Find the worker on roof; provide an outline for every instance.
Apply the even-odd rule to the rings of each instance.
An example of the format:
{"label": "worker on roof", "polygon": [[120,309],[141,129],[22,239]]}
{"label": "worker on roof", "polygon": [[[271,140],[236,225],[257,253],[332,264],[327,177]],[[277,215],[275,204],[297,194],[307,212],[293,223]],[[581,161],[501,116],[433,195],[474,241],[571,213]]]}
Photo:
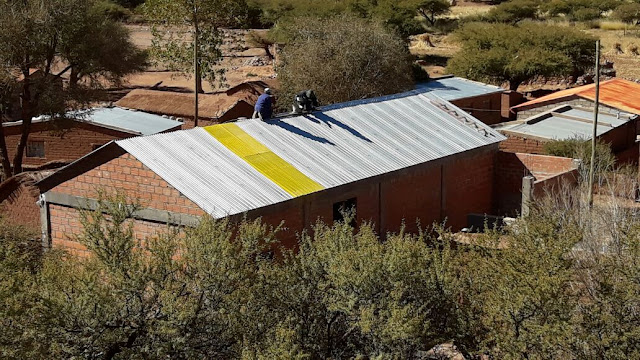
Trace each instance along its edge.
{"label": "worker on roof", "polygon": [[307,90],[302,92],[301,92],[295,96],[294,101],[293,109],[293,113],[298,114],[310,112],[314,111],[319,105],[318,100],[314,91],[312,90]]}
{"label": "worker on roof", "polygon": [[266,88],[263,94],[259,96],[254,109],[253,118],[259,118],[264,121],[269,119],[272,117],[273,109],[272,98],[273,96],[270,88]]}

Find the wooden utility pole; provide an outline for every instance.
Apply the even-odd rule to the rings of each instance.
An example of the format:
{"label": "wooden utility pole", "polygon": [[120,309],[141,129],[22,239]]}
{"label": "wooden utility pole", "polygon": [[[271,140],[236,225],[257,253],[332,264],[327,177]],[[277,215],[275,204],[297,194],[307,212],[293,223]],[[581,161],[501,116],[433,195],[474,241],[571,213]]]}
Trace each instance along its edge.
{"label": "wooden utility pole", "polygon": [[198,40],[199,36],[199,27],[197,15],[197,9],[194,3],[194,22],[193,20],[194,28],[194,69],[195,91],[194,89],[195,97],[194,122],[194,127],[198,127],[199,107],[199,102],[200,82],[200,78],[199,55],[199,44]]}
{"label": "wooden utility pole", "polygon": [[589,193],[588,202],[590,210],[593,206],[593,200],[595,169],[595,162],[597,138],[597,126],[599,110],[599,97],[600,75],[600,40],[596,40],[596,55],[595,78],[595,92],[594,115],[591,150],[591,159],[589,177]]}

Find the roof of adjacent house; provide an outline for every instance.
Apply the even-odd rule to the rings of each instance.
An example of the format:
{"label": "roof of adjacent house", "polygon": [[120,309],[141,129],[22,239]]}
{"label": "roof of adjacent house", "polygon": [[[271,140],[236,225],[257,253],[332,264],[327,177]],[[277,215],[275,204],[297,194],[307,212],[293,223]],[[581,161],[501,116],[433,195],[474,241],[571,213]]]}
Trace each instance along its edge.
{"label": "roof of adjacent house", "polygon": [[[495,129],[507,134],[514,134],[525,137],[530,137],[551,140],[564,140],[574,138],[578,138],[587,140],[592,138],[593,128],[593,110],[576,107],[567,105],[563,105],[530,118],[524,121],[516,121],[508,123],[504,123],[495,127]],[[597,136],[600,136],[619,126],[623,125],[632,119],[637,115],[625,114],[615,114],[604,111],[600,111],[598,117]]]}
{"label": "roof of adjacent house", "polygon": [[505,92],[505,89],[495,86],[458,77],[447,77],[445,78],[435,79],[422,83],[418,83],[415,88],[421,91],[429,91],[447,101],[452,101],[489,94]]}
{"label": "roof of adjacent house", "polygon": [[[193,117],[195,100],[193,93],[182,93],[178,92],[140,89],[135,89],[130,92],[124,97],[115,103],[116,105],[124,108],[135,109],[147,112],[172,116],[189,118]],[[221,117],[240,103],[245,103],[246,106],[251,107],[251,105],[244,99],[221,92],[212,94],[200,94],[198,98],[199,102],[199,116],[202,118],[213,119],[217,119]]]}
{"label": "roof of adjacent house", "polygon": [[[599,102],[607,106],[632,113],[640,115],[640,84],[630,81],[622,79],[611,79],[600,83]],[[529,108],[535,105],[541,105],[565,98],[578,97],[586,99],[591,101],[595,101],[595,84],[591,84],[570,89],[559,91],[512,107],[512,110],[517,111],[523,108]]]}
{"label": "roof of adjacent house", "polygon": [[[127,133],[134,135],[150,135],[171,130],[179,130],[183,123],[160,116],[142,112],[129,110],[116,107],[109,107],[107,108],[97,108],[68,112],[65,117],[73,120]],[[33,119],[31,123],[50,122],[50,117],[46,116],[41,116]],[[22,125],[22,121],[11,122],[3,123],[3,127],[18,126]]]}

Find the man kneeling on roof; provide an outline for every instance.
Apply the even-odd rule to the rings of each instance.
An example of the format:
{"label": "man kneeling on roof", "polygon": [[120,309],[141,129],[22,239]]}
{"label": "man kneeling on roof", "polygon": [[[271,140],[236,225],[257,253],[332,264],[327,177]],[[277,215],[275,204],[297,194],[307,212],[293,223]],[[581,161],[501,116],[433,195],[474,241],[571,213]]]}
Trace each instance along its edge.
{"label": "man kneeling on roof", "polygon": [[263,94],[259,96],[254,109],[253,118],[259,118],[264,121],[270,119],[272,116],[273,109],[272,100],[272,93],[270,88],[266,88]]}
{"label": "man kneeling on roof", "polygon": [[298,114],[311,112],[315,110],[319,105],[317,98],[313,90],[308,90],[301,92],[295,96],[294,100],[293,111],[294,114]]}

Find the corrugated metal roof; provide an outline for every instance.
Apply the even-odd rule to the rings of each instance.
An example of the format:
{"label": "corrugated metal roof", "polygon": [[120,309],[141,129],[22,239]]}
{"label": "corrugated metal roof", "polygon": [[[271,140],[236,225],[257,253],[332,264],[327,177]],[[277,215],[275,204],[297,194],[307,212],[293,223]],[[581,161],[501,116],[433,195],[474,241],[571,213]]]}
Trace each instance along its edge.
{"label": "corrugated metal roof", "polygon": [[110,108],[97,108],[88,113],[86,117],[81,117],[82,121],[113,128],[125,130],[125,131],[142,135],[150,135],[170,130],[182,126],[183,123],[156,115],[138,111],[133,111],[116,107]]}
{"label": "corrugated metal roof", "polygon": [[445,100],[451,101],[499,92],[505,92],[503,88],[458,77],[451,77],[449,78],[436,79],[426,82],[417,84],[415,89],[422,91],[428,91],[435,95],[440,97]]}
{"label": "corrugated metal roof", "polygon": [[[168,118],[143,112],[129,110],[116,107],[111,108],[97,108],[70,112],[66,114],[67,117],[76,121],[89,123],[98,126],[128,133],[135,135],[150,135],[174,129],[179,129],[183,123]],[[50,116],[41,116],[33,119],[32,123],[46,122],[50,120]],[[4,127],[21,125],[22,121],[8,122],[3,124]]]}
{"label": "corrugated metal roof", "polygon": [[214,217],[223,217],[287,200],[295,197],[264,175],[264,168],[272,164],[250,157],[268,152],[273,154],[266,157],[276,164],[284,161],[308,178],[326,188],[334,187],[491,144],[504,140],[503,136],[451,104],[433,95],[412,92],[398,95],[331,106],[312,114],[274,119],[264,122],[257,119],[242,120],[235,123],[234,136],[241,140],[249,136],[267,149],[238,155],[239,150],[229,145],[232,140],[214,137],[212,129],[201,128],[118,141],[119,145]]}
{"label": "corrugated metal roof", "polygon": [[[524,122],[513,123],[496,127],[497,130],[506,131],[517,134],[533,136],[545,139],[563,140],[572,138],[591,139],[593,130],[593,111],[569,106],[561,106],[528,119]],[[619,116],[606,112],[600,112],[598,118],[597,137],[628,122],[631,118],[628,116]]]}
{"label": "corrugated metal roof", "polygon": [[[640,115],[640,84],[622,79],[611,79],[600,83],[600,94],[599,101],[603,104],[621,110]],[[530,107],[533,105],[541,104],[568,97],[576,96],[590,100],[595,102],[595,84],[592,84],[556,92],[516,106],[512,107],[516,111],[521,108]]]}

